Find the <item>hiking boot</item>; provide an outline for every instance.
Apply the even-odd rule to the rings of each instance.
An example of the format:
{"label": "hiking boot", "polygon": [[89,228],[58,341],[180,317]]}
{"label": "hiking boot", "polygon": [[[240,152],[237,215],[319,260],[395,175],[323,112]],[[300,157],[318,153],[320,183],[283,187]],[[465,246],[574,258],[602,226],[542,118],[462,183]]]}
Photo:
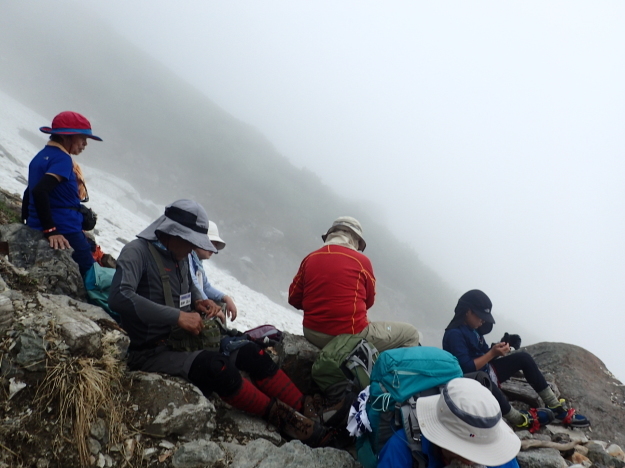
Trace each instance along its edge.
{"label": "hiking boot", "polygon": [[329,444],[329,434],[319,423],[312,420],[299,413],[281,401],[276,399],[272,399],[267,410],[266,420],[277,427],[283,435],[290,439],[296,439],[311,447],[320,447]]}
{"label": "hiking boot", "polygon": [[301,414],[310,419],[316,422],[322,422],[318,412],[323,403],[323,398],[318,394],[314,395],[304,395],[302,398],[302,404],[300,410]]}
{"label": "hiking boot", "polygon": [[549,406],[549,409],[554,413],[556,421],[558,421],[573,428],[582,428],[590,426],[590,421],[584,416],[577,413],[575,409],[569,408],[564,399],[560,399],[558,405],[554,406]]}
{"label": "hiking boot", "polygon": [[538,431],[542,427],[550,423],[554,420],[554,414],[549,408],[531,408],[527,411],[524,410],[518,411],[523,415],[524,419],[523,423],[515,425],[515,428],[520,429],[527,429],[531,433]]}
{"label": "hiking boot", "polygon": [[340,427],[345,426],[351,405],[351,399],[347,395],[334,403],[328,403],[319,393],[312,396],[308,395],[303,397],[301,412],[305,416],[328,427]]}

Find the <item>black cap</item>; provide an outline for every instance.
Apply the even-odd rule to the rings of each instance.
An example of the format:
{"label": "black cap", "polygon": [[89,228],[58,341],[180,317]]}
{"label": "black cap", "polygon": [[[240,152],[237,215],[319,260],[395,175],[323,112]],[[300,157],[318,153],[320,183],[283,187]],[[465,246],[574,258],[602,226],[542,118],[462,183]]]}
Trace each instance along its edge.
{"label": "black cap", "polygon": [[481,319],[485,322],[494,324],[495,322],[491,312],[492,308],[492,302],[486,294],[480,290],[470,290],[461,296],[458,302],[458,308],[469,309]]}

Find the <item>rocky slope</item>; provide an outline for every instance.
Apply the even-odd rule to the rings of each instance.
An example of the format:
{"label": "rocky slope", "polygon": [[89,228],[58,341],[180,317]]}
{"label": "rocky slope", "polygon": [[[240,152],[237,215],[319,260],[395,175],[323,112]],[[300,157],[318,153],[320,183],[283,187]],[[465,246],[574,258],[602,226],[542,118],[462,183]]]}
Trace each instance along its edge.
{"label": "rocky slope", "polygon": [[[77,268],[66,252],[50,250],[39,234],[17,224],[0,224],[0,466],[72,467],[85,466],[112,467],[137,466],[190,467],[355,467],[356,463],[348,451],[331,448],[311,449],[296,441],[287,442],[265,422],[233,410],[216,397],[206,398],[193,386],[179,379],[153,374],[127,371],[122,360],[128,345],[128,337],[102,310],[84,302],[84,293]],[[625,394],[623,385],[613,378],[597,358],[580,348],[562,344],[543,343],[528,348],[562,395],[593,420],[593,431],[567,430],[558,426],[548,427],[535,434],[519,433],[526,449],[518,455],[521,467],[563,467],[576,463],[580,466],[625,466],[625,454],[613,442],[624,445],[622,428],[625,422]],[[275,353],[282,367],[305,392],[313,389],[309,371],[318,351],[301,337],[288,334]],[[520,379],[514,379],[505,389],[519,400],[514,404],[540,403],[536,394]],[[11,220],[18,200],[0,196],[4,219]]]}

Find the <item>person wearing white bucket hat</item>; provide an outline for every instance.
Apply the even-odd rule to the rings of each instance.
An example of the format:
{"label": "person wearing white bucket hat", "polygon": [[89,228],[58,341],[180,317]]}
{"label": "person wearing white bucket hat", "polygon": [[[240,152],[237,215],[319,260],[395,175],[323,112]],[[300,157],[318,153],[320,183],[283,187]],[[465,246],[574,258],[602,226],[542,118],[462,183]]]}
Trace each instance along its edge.
{"label": "person wearing white bucket hat", "polygon": [[226,244],[220,236],[217,225],[212,221],[209,220],[207,236],[218,252],[215,252],[196,248],[189,255],[189,264],[191,277],[195,285],[202,294],[204,299],[208,299],[218,303],[223,303],[225,308],[224,312],[226,313],[234,320],[237,315],[237,309],[233,299],[210,284],[202,263],[203,260],[209,260],[212,256],[225,248]]}
{"label": "person wearing white bucket hat", "polygon": [[[109,307],[121,316],[121,322],[130,339],[128,354],[128,367],[132,370],[163,373],[183,378],[194,384],[208,398],[214,391],[227,403],[238,409],[263,418],[280,429],[283,434],[312,446],[327,445],[331,434],[316,422],[299,413],[304,403],[304,397],[294,384],[263,349],[255,343],[249,342],[239,348],[236,354],[227,356],[219,351],[220,338],[205,335],[214,323],[201,319],[219,316],[221,309],[211,301],[203,300],[200,291],[194,286],[189,273],[188,256],[194,248],[216,253],[217,249],[207,237],[209,229],[208,217],[203,207],[192,200],[179,200],[166,207],[164,215],[160,217],[123,248],[118,258],[116,271],[110,288]],[[178,348],[176,341],[181,334],[185,345]],[[245,371],[250,379],[243,378],[240,371]]]}
{"label": "person wearing white bucket hat", "polygon": [[[520,449],[520,440],[502,418],[501,411],[498,403],[489,390],[473,379],[463,378],[456,378],[446,384],[439,395],[420,397],[417,401],[415,412],[422,435],[422,451],[428,461],[427,468],[475,466],[518,468],[518,464],[515,458]],[[412,455],[405,440],[405,431],[399,431],[387,443],[380,453],[378,468],[412,468]]]}
{"label": "person wearing white bucket hat", "polygon": [[370,260],[362,252],[366,247],[361,224],[353,217],[343,216],[336,219],[322,237],[324,245],[304,258],[289,288],[288,302],[296,308],[304,311],[303,325],[305,338],[316,346],[322,348],[336,336],[342,334],[358,335],[374,345],[379,352],[389,349],[419,345],[419,333],[413,325],[397,322],[369,322],[367,315],[367,310],[373,306],[375,297],[375,278]]}

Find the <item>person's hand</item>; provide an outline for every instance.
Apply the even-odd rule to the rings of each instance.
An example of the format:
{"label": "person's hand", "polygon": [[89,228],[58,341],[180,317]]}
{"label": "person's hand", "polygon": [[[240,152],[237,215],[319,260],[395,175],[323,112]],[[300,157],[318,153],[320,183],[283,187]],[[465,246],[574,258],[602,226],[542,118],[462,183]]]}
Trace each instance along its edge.
{"label": "person's hand", "polygon": [[508,343],[501,342],[496,344],[491,348],[490,352],[492,352],[495,357],[504,356],[506,356],[510,351],[510,347]]}
{"label": "person's hand", "polygon": [[199,335],[199,334],[203,328],[203,324],[201,316],[195,312],[188,312],[180,311],[179,317],[177,323],[179,327],[189,332],[194,335]]}
{"label": "person's hand", "polygon": [[216,318],[220,320],[223,325],[227,324],[226,323],[226,317],[223,312],[223,311],[220,310],[215,316]]}
{"label": "person's hand", "polygon": [[510,334],[506,332],[505,334],[500,341],[504,342],[509,344],[511,348],[515,348],[516,350],[520,349],[521,345],[521,337],[517,334]]}
{"label": "person's hand", "polygon": [[235,304],[231,297],[227,296],[223,296],[222,300],[226,305],[226,312],[232,322],[235,320],[237,316],[237,309]]}
{"label": "person's hand", "polygon": [[207,299],[205,300],[199,300],[195,301],[194,305],[194,309],[201,314],[205,315],[206,318],[211,318],[217,316],[218,313],[221,312],[221,307],[217,305],[214,301]]}
{"label": "person's hand", "polygon": [[62,249],[60,250],[68,249],[70,248],[70,244],[68,240],[62,235],[60,234],[55,234],[57,235],[52,235],[48,237],[49,244],[51,248],[56,249]]}

